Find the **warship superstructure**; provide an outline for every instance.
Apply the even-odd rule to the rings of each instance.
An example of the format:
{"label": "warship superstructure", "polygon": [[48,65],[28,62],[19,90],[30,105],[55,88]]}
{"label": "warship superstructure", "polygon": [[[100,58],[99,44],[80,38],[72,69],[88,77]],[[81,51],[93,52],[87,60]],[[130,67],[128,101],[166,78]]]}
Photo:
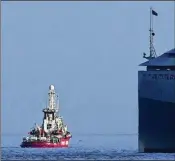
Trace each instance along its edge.
{"label": "warship superstructure", "polygon": [[[48,104],[46,108],[44,109],[43,110],[44,115],[43,120],[43,122],[41,126],[35,124],[35,127],[30,131],[28,136],[23,138],[23,140],[21,146],[23,148],[57,148],[68,147],[69,143],[69,141],[72,136],[68,130],[67,127],[68,126],[64,124],[63,119],[60,115],[59,117],[59,105],[57,102],[59,101],[58,96],[56,93],[53,85],[50,85],[49,87],[48,100]],[[58,116],[57,114],[58,112]]]}
{"label": "warship superstructure", "polygon": [[[148,61],[139,65],[142,66],[146,66],[146,71],[138,71],[138,91],[139,113],[139,122],[138,131],[139,135],[138,140],[139,152],[161,152],[166,153],[175,152],[175,124],[174,126],[175,120],[175,48],[157,57],[153,44],[153,38],[154,34],[152,25],[150,25],[150,56],[146,57],[145,53],[143,57],[148,59]],[[151,8],[151,14],[153,14],[153,10]]]}

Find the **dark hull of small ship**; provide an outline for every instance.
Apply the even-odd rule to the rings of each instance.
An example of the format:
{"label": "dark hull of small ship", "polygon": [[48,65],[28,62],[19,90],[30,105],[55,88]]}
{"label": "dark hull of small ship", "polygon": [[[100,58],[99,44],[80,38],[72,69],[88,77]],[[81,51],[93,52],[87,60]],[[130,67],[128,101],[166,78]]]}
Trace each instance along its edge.
{"label": "dark hull of small ship", "polygon": [[175,153],[175,103],[170,102],[166,102],[145,98],[143,98],[139,97],[139,151],[142,152],[154,152],[171,153]]}

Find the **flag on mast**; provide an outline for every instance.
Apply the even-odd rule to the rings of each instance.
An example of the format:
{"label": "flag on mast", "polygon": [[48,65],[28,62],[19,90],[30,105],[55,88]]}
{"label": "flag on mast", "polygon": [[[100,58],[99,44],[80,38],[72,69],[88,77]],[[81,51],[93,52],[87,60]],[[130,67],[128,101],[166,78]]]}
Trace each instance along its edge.
{"label": "flag on mast", "polygon": [[158,16],[158,13],[156,11],[152,10],[152,14],[156,16]]}

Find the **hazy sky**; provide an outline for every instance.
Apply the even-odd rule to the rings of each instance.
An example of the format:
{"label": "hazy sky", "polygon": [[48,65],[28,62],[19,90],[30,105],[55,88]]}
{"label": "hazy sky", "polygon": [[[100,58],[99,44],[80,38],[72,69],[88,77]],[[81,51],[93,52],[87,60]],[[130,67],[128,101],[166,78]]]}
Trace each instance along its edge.
{"label": "hazy sky", "polygon": [[2,134],[26,134],[35,122],[41,125],[43,114],[41,111],[45,106],[47,97],[48,85],[53,84],[60,96],[61,114],[70,131],[75,134],[81,133],[85,134],[92,133],[137,133],[138,120],[137,79],[138,64],[145,61],[142,57],[142,52],[148,52],[149,38],[149,12],[151,5],[157,13],[158,11],[158,17],[154,17],[155,39],[155,47],[158,54],[174,48],[174,7],[173,2],[148,2],[2,2],[2,115]]}

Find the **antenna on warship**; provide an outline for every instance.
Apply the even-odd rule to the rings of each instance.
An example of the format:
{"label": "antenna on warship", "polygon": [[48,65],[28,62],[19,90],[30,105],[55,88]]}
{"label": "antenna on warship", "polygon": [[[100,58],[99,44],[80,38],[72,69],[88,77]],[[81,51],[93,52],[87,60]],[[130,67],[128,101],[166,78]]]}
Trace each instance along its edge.
{"label": "antenna on warship", "polygon": [[146,56],[146,53],[143,53],[143,58],[146,58],[148,60],[152,59],[156,57],[157,57],[155,48],[154,47],[153,42],[153,38],[155,35],[153,28],[153,16],[158,16],[158,13],[151,8],[150,9],[150,30],[149,28],[150,36],[150,45],[149,49],[150,51],[149,56]]}

